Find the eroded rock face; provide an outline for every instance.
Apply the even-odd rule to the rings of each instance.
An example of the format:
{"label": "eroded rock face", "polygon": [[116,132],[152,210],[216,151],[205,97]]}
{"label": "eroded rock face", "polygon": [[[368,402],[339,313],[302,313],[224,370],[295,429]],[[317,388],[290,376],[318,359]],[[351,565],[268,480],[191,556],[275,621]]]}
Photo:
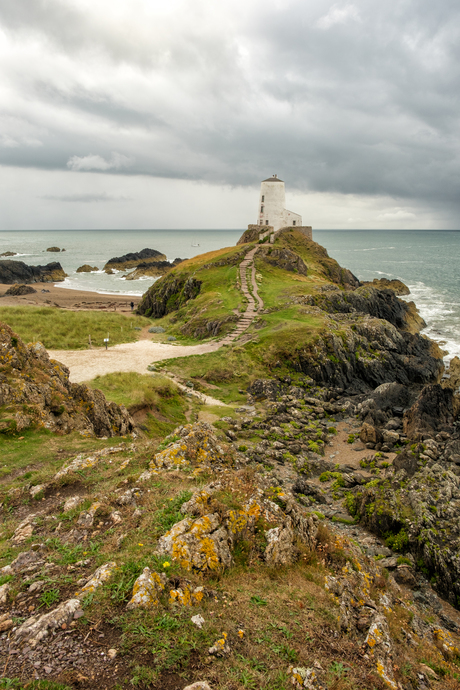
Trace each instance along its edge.
{"label": "eroded rock face", "polygon": [[440,384],[425,386],[420,395],[420,396],[411,408],[405,415],[404,420],[404,430],[408,437],[415,440],[423,439],[424,435],[430,436],[435,434],[439,431],[446,431],[450,429],[454,420],[454,395],[452,389],[448,388],[443,388]]}
{"label": "eroded rock face", "polygon": [[157,277],[165,275],[167,273],[176,266],[185,260],[177,257],[173,262],[165,261],[161,261],[143,262],[138,265],[135,270],[123,277],[127,280],[135,280],[145,276]]}
{"label": "eroded rock face", "polygon": [[81,608],[81,601],[76,598],[65,601],[55,609],[46,614],[29,618],[15,631],[15,640],[22,642],[27,642],[32,648],[36,646],[54,630],[70,623],[72,620],[76,611]]}
{"label": "eroded rock face", "polygon": [[48,353],[41,343],[26,345],[6,324],[0,323],[0,433],[20,431],[29,427],[40,427],[63,433],[68,433],[75,429],[99,436],[107,436],[124,435],[134,430],[134,423],[126,409],[113,403],[108,403],[101,391],[91,389],[84,385],[72,384],[69,380],[69,370],[58,361],[49,359]]}
{"label": "eroded rock face", "polygon": [[177,310],[188,301],[197,297],[201,289],[202,282],[191,276],[179,275],[172,273],[160,281],[156,282],[143,296],[142,300],[138,306],[137,313],[154,318],[161,318],[167,314]]}
{"label": "eroded rock face", "polygon": [[8,260],[0,260],[0,283],[12,284],[21,283],[27,284],[41,282],[56,282],[63,281],[67,276],[59,262],[52,262],[44,266],[29,266],[22,261]]}

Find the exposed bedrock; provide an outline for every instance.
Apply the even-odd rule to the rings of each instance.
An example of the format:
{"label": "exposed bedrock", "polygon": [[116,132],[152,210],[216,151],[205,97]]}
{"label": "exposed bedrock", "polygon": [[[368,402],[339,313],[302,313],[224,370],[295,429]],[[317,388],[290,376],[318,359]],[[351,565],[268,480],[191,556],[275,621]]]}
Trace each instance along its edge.
{"label": "exposed bedrock", "polygon": [[91,389],[84,385],[74,384],[69,381],[69,369],[59,362],[50,359],[45,349],[41,343],[26,345],[7,325],[0,322],[0,434],[19,431],[31,427],[40,427],[63,433],[78,430],[91,435],[104,436],[124,435],[134,430],[134,423],[125,408],[114,403],[108,403],[101,391]]}
{"label": "exposed bedrock", "polygon": [[343,328],[336,328],[324,332],[312,343],[293,351],[283,351],[279,345],[279,356],[291,361],[294,367],[310,377],[319,384],[347,389],[351,392],[368,392],[384,383],[395,381],[405,385],[413,383],[423,384],[440,381],[444,367],[432,342],[418,335],[402,332],[387,321],[367,317],[351,318],[341,324]]}
{"label": "exposed bedrock", "polygon": [[137,309],[137,313],[150,317],[156,318],[160,318],[171,312],[175,311],[188,301],[195,298],[200,292],[202,282],[194,278],[181,275],[171,274],[154,284],[143,296],[142,300]]}
{"label": "exposed bedrock", "polygon": [[391,289],[379,289],[369,284],[360,287],[353,291],[344,292],[338,289],[329,289],[320,295],[312,296],[302,299],[307,303],[317,306],[329,313],[364,313],[377,318],[386,320],[398,328],[412,332],[417,332],[426,325],[419,315],[413,302],[406,302],[397,298],[395,292]]}
{"label": "exposed bedrock", "polygon": [[28,266],[25,262],[6,259],[8,260],[0,260],[0,283],[10,284],[21,283],[27,284],[41,282],[56,282],[63,281],[67,276],[59,262],[52,262],[44,266]]}

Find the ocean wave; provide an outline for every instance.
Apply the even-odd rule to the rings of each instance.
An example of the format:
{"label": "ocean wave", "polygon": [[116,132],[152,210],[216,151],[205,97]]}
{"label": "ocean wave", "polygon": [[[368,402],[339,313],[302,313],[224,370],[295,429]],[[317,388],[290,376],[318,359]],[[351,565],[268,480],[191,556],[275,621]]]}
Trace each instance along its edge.
{"label": "ocean wave", "polygon": [[54,287],[78,291],[87,292],[91,292],[99,294],[104,294],[118,296],[142,296],[144,291],[121,291],[99,288],[95,288],[91,286],[84,285],[72,283],[66,278],[64,281],[54,284]]}

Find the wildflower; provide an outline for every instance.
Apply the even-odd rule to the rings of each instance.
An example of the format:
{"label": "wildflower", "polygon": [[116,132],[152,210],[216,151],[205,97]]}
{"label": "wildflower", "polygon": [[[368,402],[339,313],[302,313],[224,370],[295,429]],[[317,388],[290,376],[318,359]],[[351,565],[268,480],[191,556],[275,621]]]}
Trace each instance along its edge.
{"label": "wildflower", "polygon": [[166,567],[164,568],[170,567],[170,563],[167,561],[163,563],[163,567]]}
{"label": "wildflower", "polygon": [[142,547],[143,545],[143,543],[138,543],[138,546]]}

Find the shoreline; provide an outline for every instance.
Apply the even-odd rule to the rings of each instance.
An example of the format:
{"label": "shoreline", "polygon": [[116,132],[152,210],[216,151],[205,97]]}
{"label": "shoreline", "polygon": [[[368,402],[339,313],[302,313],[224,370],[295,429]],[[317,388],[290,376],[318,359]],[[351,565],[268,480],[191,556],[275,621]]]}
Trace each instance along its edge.
{"label": "shoreline", "polygon": [[30,294],[17,296],[5,295],[6,292],[12,285],[0,283],[0,306],[25,306],[56,307],[75,311],[96,310],[131,312],[130,305],[133,301],[135,309],[143,297],[138,295],[109,294],[58,286],[52,283],[35,283],[30,285],[37,291]]}

